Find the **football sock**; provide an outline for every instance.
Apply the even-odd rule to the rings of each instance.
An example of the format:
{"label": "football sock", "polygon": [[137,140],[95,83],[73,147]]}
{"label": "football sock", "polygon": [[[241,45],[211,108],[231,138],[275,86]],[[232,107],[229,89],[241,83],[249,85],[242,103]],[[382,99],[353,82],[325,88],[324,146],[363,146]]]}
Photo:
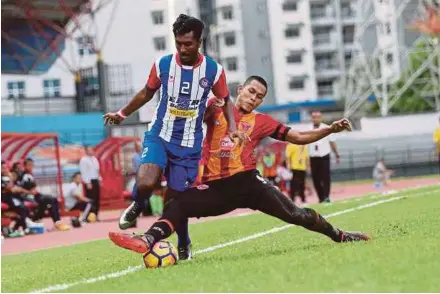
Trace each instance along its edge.
{"label": "football sock", "polygon": [[137,204],[143,209],[146,207],[152,194],[152,191],[148,192],[147,195],[144,191],[143,195],[145,197],[139,197],[139,195],[141,195],[139,190],[136,184],[135,184],[132,191],[132,197]]}
{"label": "football sock", "polygon": [[178,247],[184,247],[188,246],[191,242],[189,235],[189,223],[187,217],[180,225],[176,230],[176,234],[178,235]]}
{"label": "football sock", "polygon": [[307,211],[304,213],[308,214],[308,215],[307,219],[312,220],[312,222],[308,222],[303,225],[306,229],[308,229],[312,231],[318,232],[327,236],[336,242],[341,242],[342,235],[340,230],[335,228],[324,218],[318,213],[312,209],[308,208],[302,208]]}
{"label": "football sock", "polygon": [[155,243],[163,239],[165,239],[169,237],[173,232],[173,230],[168,221],[164,220],[159,220],[153,224],[150,228],[144,235],[148,241],[150,246]]}

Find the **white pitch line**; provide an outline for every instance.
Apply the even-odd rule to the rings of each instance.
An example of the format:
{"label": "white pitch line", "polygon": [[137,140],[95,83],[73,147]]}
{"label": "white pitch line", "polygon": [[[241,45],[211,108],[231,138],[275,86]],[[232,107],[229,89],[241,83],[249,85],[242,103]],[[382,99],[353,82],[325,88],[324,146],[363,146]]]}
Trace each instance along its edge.
{"label": "white pitch line", "polygon": [[[96,282],[119,277],[124,276],[137,271],[142,270],[145,266],[132,266],[124,270],[92,278],[85,279],[68,284],[60,284],[49,286],[45,288],[31,291],[31,293],[41,293],[65,290],[78,285],[85,284],[91,284]],[[213,251],[222,248],[230,246],[258,238],[277,232],[284,230],[295,225],[288,224],[283,226],[276,227],[269,230],[251,235],[232,241],[195,251],[194,254],[201,254]],[[436,190],[417,194],[409,196],[397,196],[357,206],[353,208],[346,209],[325,215],[323,216],[326,218],[337,216],[375,206],[409,197],[420,197],[440,192],[440,188]]]}
{"label": "white pitch line", "polygon": [[[61,245],[57,245],[44,248],[40,248],[23,252],[12,253],[3,255],[1,256],[10,256],[15,255],[26,254],[32,252],[48,250],[61,247],[65,248],[69,246],[76,246],[74,245],[89,243],[97,241],[105,240],[108,238],[98,238],[96,239],[91,239],[84,241],[80,241],[72,244],[66,245],[65,244]],[[332,203],[349,203],[355,201],[366,200],[370,200],[387,196],[383,194],[379,194],[367,194],[362,196],[358,196],[345,200],[338,200]],[[207,222],[214,221],[222,219],[240,217],[249,215],[259,213],[258,211],[253,211],[251,212],[246,212],[227,216],[227,215],[212,219],[210,218],[194,223],[189,223],[192,225],[201,224]],[[434,183],[435,184],[422,185],[418,185],[411,187],[398,190],[399,193],[402,193],[423,188],[428,188],[433,187],[440,186],[440,184]],[[312,204],[306,203],[300,207],[308,207]]]}

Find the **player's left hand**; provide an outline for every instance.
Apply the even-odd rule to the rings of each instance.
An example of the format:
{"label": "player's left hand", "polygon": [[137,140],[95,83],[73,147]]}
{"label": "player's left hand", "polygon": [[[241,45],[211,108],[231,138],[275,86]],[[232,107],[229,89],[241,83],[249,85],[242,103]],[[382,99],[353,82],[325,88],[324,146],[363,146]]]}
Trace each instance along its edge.
{"label": "player's left hand", "polygon": [[231,131],[229,132],[229,136],[232,141],[235,141],[235,139],[238,139],[238,145],[240,146],[246,141],[251,141],[251,140],[244,132],[240,131],[236,130],[238,131]]}
{"label": "player's left hand", "polygon": [[335,121],[330,125],[332,133],[338,133],[345,130],[350,131],[352,131],[352,127],[350,122],[348,119],[344,118],[343,119]]}
{"label": "player's left hand", "polygon": [[224,106],[225,104],[225,99],[219,98],[214,98],[214,103],[212,105],[217,108],[220,108]]}

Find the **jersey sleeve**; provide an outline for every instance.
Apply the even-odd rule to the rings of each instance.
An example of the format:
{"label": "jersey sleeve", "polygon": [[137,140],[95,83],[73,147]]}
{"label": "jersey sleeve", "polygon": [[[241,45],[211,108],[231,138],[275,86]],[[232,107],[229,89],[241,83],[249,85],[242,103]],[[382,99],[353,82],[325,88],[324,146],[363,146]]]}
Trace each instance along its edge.
{"label": "jersey sleeve", "polygon": [[227,85],[225,72],[223,68],[219,64],[218,66],[217,73],[213,84],[212,91],[215,96],[221,98],[225,98],[229,97],[229,90]]}
{"label": "jersey sleeve", "polygon": [[286,141],[287,134],[290,129],[291,128],[283,124],[269,116],[264,114],[257,114],[258,123],[258,127],[261,131],[261,139],[268,136],[279,141]]}
{"label": "jersey sleeve", "polygon": [[160,59],[158,59],[152,66],[149,75],[146,85],[147,89],[148,88],[151,90],[155,91],[159,89],[161,85],[160,77],[160,73],[159,64]]}
{"label": "jersey sleeve", "polygon": [[205,113],[205,117],[204,121],[209,124],[209,122],[214,120],[217,116],[219,113],[223,111],[222,108],[212,106],[212,105],[218,98],[216,97],[212,97],[208,99],[206,112]]}

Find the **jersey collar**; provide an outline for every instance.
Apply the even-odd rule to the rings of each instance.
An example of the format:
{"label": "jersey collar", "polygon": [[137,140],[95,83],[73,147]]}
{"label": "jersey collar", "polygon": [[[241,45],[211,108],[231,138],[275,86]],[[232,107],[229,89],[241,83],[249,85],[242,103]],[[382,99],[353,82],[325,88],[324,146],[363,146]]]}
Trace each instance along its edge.
{"label": "jersey collar", "polygon": [[176,63],[181,67],[185,69],[192,69],[197,67],[200,66],[203,61],[203,57],[204,58],[202,54],[198,53],[198,58],[195,64],[192,66],[183,65],[180,60],[179,54],[176,51],[175,55]]}

